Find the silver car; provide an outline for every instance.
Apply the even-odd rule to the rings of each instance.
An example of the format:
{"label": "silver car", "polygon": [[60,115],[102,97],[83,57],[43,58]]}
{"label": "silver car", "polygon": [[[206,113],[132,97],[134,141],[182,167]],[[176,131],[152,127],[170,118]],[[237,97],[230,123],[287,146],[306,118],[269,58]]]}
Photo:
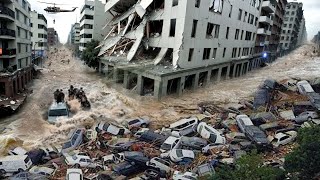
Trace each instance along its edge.
{"label": "silver car", "polygon": [[306,121],[311,121],[313,119],[319,118],[319,115],[314,111],[308,111],[304,112],[300,114],[295,118],[294,119],[295,122],[298,123],[302,123]]}

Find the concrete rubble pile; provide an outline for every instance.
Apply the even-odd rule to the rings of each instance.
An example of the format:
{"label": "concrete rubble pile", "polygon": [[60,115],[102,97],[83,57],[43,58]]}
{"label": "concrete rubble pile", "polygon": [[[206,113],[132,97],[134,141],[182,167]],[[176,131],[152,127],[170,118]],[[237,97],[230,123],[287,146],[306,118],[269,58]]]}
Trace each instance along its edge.
{"label": "concrete rubble pile", "polygon": [[290,152],[296,146],[295,141],[298,129],[320,124],[319,115],[319,102],[317,98],[319,94],[319,82],[315,81],[295,80],[286,80],[279,82],[267,78],[261,85],[251,99],[245,100],[231,104],[223,104],[212,101],[203,102],[198,104],[200,114],[180,119],[165,127],[158,127],[152,128],[152,121],[145,117],[129,119],[120,124],[116,124],[113,120],[107,119],[100,121],[92,127],[79,127],[69,133],[69,140],[60,145],[39,148],[28,152],[19,146],[8,151],[8,156],[0,158],[0,171],[3,176],[9,176],[13,179],[19,179],[19,176],[40,177],[44,179],[90,179],[189,179],[197,179],[215,172],[216,168],[222,165],[233,165],[240,157],[255,149],[264,155],[265,165],[283,168],[284,156]]}

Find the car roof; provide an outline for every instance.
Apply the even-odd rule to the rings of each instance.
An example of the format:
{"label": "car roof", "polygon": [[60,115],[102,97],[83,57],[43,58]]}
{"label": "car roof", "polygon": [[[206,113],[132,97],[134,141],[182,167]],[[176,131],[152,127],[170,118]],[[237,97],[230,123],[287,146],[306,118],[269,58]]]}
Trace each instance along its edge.
{"label": "car roof", "polygon": [[252,121],[251,120],[248,116],[244,115],[238,115],[242,117],[239,117],[239,121],[241,119],[245,125],[253,125]]}
{"label": "car roof", "polygon": [[179,120],[178,121],[171,124],[170,123],[170,128],[173,128],[180,125],[190,121],[195,120],[197,121],[198,119],[195,117],[189,117],[191,118],[186,118]]}
{"label": "car roof", "polygon": [[171,144],[178,139],[180,138],[178,138],[173,136],[169,136],[165,141],[165,143]]}
{"label": "car roof", "polygon": [[67,173],[71,173],[74,172],[82,174],[82,170],[81,169],[71,168],[72,169],[67,169]]}
{"label": "car roof", "polygon": [[27,157],[27,155],[9,155],[11,156],[7,156],[0,158],[0,161],[10,161],[21,160],[25,160]]}
{"label": "car roof", "polygon": [[50,107],[50,110],[54,110],[67,109],[67,107],[66,103],[59,103],[53,102]]}
{"label": "car roof", "polygon": [[276,139],[280,139],[285,136],[287,136],[287,135],[281,132],[279,134],[278,132],[275,136]]}

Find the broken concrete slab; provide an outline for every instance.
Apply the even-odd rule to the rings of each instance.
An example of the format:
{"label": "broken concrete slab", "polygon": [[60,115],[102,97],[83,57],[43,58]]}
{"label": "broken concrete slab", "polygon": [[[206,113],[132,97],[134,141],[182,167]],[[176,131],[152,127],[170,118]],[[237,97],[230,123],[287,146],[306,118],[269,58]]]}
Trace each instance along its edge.
{"label": "broken concrete slab", "polygon": [[146,10],[153,1],[154,0],[141,0],[141,2],[136,5],[135,8],[136,12],[140,17],[141,18],[145,15],[146,11]]}
{"label": "broken concrete slab", "polygon": [[292,110],[288,110],[286,111],[281,111],[280,113],[280,117],[286,120],[291,120],[295,118],[295,116]]}

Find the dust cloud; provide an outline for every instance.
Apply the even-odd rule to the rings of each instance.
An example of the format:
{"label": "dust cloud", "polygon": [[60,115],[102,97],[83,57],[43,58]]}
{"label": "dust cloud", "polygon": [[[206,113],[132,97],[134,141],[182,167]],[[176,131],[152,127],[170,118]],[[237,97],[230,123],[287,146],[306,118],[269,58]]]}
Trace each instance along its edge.
{"label": "dust cloud", "polygon": [[[147,116],[152,120],[153,126],[157,127],[166,125],[181,117],[188,116],[197,112],[197,103],[204,101],[211,100],[221,102],[236,102],[240,100],[251,96],[259,84],[267,78],[272,78],[278,80],[293,78],[311,78],[320,76],[320,59],[311,54],[312,45],[308,44],[297,49],[287,56],[280,58],[269,66],[262,69],[252,71],[245,76],[211,85],[206,88],[199,89],[193,92],[187,92],[181,97],[172,96],[166,97],[160,102],[154,100],[150,97],[140,97],[129,91],[123,89],[118,86],[108,87],[104,81],[103,77],[98,76],[95,71],[84,66],[81,61],[72,57],[70,51],[65,47],[59,48],[57,53],[49,53],[49,57],[42,72],[42,76],[34,81],[32,86],[33,92],[24,106],[19,113],[9,118],[0,121],[0,129],[5,128],[4,132],[0,138],[0,142],[10,142],[7,144],[3,144],[1,148],[5,147],[15,142],[15,138],[19,139],[23,142],[23,146],[28,149],[39,146],[50,144],[62,143],[67,139],[67,135],[71,129],[81,126],[91,126],[99,121],[111,118],[118,122],[128,118],[139,116]],[[91,104],[91,109],[86,111],[81,109],[80,104],[74,100],[70,102],[71,108],[73,114],[71,118],[65,119],[59,119],[56,125],[49,124],[46,120],[46,112],[53,100],[53,92],[57,89],[63,89],[66,95],[70,84],[78,88],[83,87]],[[70,63],[61,62],[70,58]]]}

